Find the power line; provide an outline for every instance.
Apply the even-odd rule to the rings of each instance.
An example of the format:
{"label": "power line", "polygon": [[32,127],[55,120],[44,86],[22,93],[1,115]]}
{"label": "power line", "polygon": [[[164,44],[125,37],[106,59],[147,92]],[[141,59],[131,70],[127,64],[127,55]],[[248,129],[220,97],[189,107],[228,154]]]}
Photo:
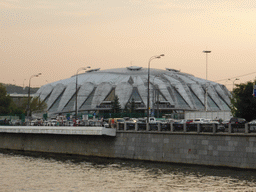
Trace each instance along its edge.
{"label": "power line", "polygon": [[255,74],[256,72],[251,72],[253,73],[250,73],[242,75],[229,78],[225,79],[217,80],[215,82],[228,80],[231,79],[245,76]]}

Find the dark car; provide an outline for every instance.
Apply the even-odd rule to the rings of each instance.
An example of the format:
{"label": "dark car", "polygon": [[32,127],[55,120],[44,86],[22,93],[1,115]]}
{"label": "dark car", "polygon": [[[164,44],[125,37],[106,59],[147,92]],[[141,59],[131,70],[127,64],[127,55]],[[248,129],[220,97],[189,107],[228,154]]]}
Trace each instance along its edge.
{"label": "dark car", "polygon": [[233,124],[245,124],[246,122],[247,121],[243,118],[240,118],[234,117],[230,119],[230,123]]}
{"label": "dark car", "polygon": [[182,120],[175,121],[173,124],[173,131],[183,131],[184,129],[184,125],[186,122],[186,120],[184,119],[180,119]]}
{"label": "dark car", "polygon": [[242,118],[237,117],[232,117],[230,120],[231,125],[232,124],[236,123],[234,124],[242,123],[246,123],[246,120]]}
{"label": "dark car", "polygon": [[256,120],[253,120],[249,122],[248,125],[248,131],[251,132],[256,132]]}
{"label": "dark car", "polygon": [[231,132],[244,132],[245,130],[244,131],[245,127],[245,123],[247,123],[247,121],[243,118],[234,117],[230,119],[231,128],[232,128]]}
{"label": "dark car", "polygon": [[138,125],[138,130],[141,131],[146,131],[146,120],[144,119],[138,119],[137,123]]}
{"label": "dark car", "polygon": [[226,128],[228,128],[228,124],[230,123],[230,120],[224,120],[224,122],[223,120],[221,124]]}

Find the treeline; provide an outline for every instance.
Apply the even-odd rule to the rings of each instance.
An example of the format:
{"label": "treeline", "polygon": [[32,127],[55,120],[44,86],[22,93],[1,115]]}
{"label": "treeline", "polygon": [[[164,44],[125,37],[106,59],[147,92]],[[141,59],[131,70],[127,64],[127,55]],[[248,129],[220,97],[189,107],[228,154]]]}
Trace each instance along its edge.
{"label": "treeline", "polygon": [[236,84],[234,89],[231,95],[231,111],[234,117],[239,117],[244,118],[248,121],[250,121],[256,119],[256,96],[254,95],[253,94],[254,84],[255,86],[256,81],[250,81],[246,83]]}
{"label": "treeline", "polygon": [[[7,94],[11,94],[15,93],[20,94],[28,94],[28,87],[24,87],[24,88],[20,86],[18,86],[11,84],[1,84],[6,88]],[[30,93],[32,94],[36,93],[39,88],[30,88]]]}
{"label": "treeline", "polygon": [[[22,100],[22,101],[21,105],[17,106],[9,95],[11,93],[7,93],[7,87],[4,85],[0,83],[0,115],[7,115],[20,114],[25,114],[27,110],[28,102],[30,103],[30,114],[34,111],[42,111],[46,109],[47,107],[46,103],[42,101],[40,101],[39,97],[30,98],[29,101],[26,99]],[[37,89],[33,89],[33,93],[31,90],[31,94],[35,93]],[[21,94],[23,92],[12,92],[15,93],[19,93]]]}

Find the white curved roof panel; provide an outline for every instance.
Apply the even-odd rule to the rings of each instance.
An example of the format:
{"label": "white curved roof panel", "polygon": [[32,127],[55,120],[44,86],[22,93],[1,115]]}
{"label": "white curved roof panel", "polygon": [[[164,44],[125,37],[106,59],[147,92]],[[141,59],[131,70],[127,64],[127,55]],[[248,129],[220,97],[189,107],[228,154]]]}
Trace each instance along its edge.
{"label": "white curved roof panel", "polygon": [[[75,75],[67,79],[62,80],[45,85],[40,88],[37,93],[43,101],[47,98],[48,109],[57,101],[58,105],[56,104],[52,110],[56,110],[56,114],[62,111],[65,107],[67,105],[75,110],[74,103],[74,95],[76,91],[75,81],[77,77],[78,90],[78,110],[86,101],[86,106],[91,110],[102,110],[102,104],[112,102],[105,100],[113,89],[116,96],[118,96],[122,109],[128,102],[135,87],[138,92],[137,94],[141,98],[144,104],[147,105],[148,91],[148,68],[144,68],[135,66],[124,68],[119,68],[102,70],[98,69],[92,69],[89,71]],[[177,70],[167,68],[167,70],[150,68],[150,93],[149,95],[150,105],[153,105],[153,90],[158,89],[164,99],[176,109],[193,110],[202,110],[204,104],[206,85],[208,88],[208,97],[211,98],[207,106],[208,110],[221,110],[226,109],[229,104],[230,106],[229,92],[225,86],[211,81],[196,77],[190,74],[183,73]],[[224,102],[226,106],[222,106]],[[143,107],[146,109],[147,106]]]}
{"label": "white curved roof panel", "polygon": [[89,82],[84,82],[86,83],[82,84],[78,92],[78,100],[77,98],[78,102],[77,100],[78,104],[78,110],[81,106],[86,100],[92,92],[95,86],[93,83]]}
{"label": "white curved roof panel", "polygon": [[119,84],[116,87],[115,92],[117,96],[118,94],[120,104],[122,109],[123,108],[124,108],[127,103],[127,102],[130,98],[133,88],[131,84],[130,86],[130,84],[126,82],[123,82]]}

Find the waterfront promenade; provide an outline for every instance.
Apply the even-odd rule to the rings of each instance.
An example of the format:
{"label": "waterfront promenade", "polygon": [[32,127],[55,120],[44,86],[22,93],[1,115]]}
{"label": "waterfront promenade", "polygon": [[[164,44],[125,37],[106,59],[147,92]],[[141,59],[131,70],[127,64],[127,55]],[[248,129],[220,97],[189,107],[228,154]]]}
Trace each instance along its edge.
{"label": "waterfront promenade", "polygon": [[89,128],[85,127],[43,127],[39,126],[33,127],[21,127],[17,128],[8,126],[4,127],[0,127],[0,149],[56,153],[103,157],[128,159],[175,163],[181,163],[199,165],[221,166],[241,168],[256,169],[256,137],[255,133],[204,132],[199,131],[192,131],[188,132],[171,130],[170,131],[146,130],[127,130],[124,126],[124,130],[120,130],[119,124],[117,129],[111,128],[100,128],[115,132],[116,135],[108,135],[101,132],[86,132],[86,130],[97,128],[93,127]]}

